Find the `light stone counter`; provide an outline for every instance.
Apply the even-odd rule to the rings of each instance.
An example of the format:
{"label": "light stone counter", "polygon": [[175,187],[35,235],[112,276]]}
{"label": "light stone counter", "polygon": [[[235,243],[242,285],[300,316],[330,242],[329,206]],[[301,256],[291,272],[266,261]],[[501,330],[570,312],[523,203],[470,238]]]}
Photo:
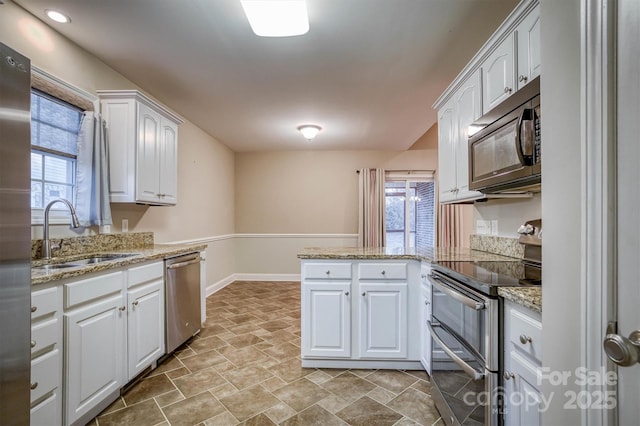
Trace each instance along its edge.
{"label": "light stone counter", "polygon": [[498,294],[505,299],[513,302],[539,313],[542,313],[542,289],[540,285],[535,287],[502,287],[498,289]]}

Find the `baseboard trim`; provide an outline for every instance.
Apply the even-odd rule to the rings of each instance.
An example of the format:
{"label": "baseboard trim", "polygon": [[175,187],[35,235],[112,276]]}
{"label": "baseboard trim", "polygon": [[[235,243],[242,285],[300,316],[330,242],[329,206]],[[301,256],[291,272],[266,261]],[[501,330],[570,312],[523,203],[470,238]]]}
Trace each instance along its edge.
{"label": "baseboard trim", "polygon": [[235,273],[235,280],[240,281],[300,281],[302,275],[298,274],[281,274],[245,273]]}
{"label": "baseboard trim", "polygon": [[396,361],[390,360],[356,360],[318,359],[308,359],[302,358],[302,368],[316,368],[365,369],[390,369],[413,370],[424,370],[424,369],[420,361],[414,361],[400,360]]}
{"label": "baseboard trim", "polygon": [[213,294],[235,281],[234,274],[232,274],[206,287],[206,297],[208,297]]}

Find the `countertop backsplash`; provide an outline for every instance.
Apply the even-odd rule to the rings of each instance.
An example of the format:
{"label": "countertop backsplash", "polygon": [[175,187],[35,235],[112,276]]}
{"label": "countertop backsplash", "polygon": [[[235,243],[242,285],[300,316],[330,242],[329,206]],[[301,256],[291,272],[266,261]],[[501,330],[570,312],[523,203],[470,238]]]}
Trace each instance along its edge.
{"label": "countertop backsplash", "polygon": [[503,237],[486,235],[474,235],[476,234],[470,236],[470,243],[471,249],[492,253],[515,258],[522,259],[524,258],[524,246],[520,244],[518,238]]}
{"label": "countertop backsplash", "polygon": [[[141,232],[137,233],[103,234],[90,236],[55,238],[50,239],[51,243],[51,247],[52,257],[71,256],[86,253],[102,252],[114,250],[141,248],[154,246],[154,236],[153,232]],[[41,259],[42,239],[32,240],[32,260]]]}

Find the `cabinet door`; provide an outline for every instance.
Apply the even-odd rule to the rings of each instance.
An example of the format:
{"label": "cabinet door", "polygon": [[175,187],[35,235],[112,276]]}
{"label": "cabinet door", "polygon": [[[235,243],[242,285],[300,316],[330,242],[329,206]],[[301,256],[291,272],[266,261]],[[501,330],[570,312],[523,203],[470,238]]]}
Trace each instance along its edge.
{"label": "cabinet door", "polygon": [[178,128],[176,124],[164,119],[162,122],[162,132],[159,153],[159,187],[160,201],[165,204],[177,204],[177,158]]}
{"label": "cabinet door", "polygon": [[481,102],[480,77],[480,71],[475,71],[458,90],[454,96],[456,139],[455,159],[456,169],[456,186],[458,190],[456,196],[457,200],[480,196],[479,192],[469,190],[469,166],[468,127],[482,115]]}
{"label": "cabinet door", "polygon": [[483,98],[483,112],[486,113],[512,94],[515,89],[514,78],[514,48],[513,35],[509,35],[485,61],[481,66]]}
{"label": "cabinet door", "polygon": [[65,394],[66,423],[72,423],[122,386],[124,379],[125,339],[125,316],[122,295],[120,294],[64,314],[65,336],[65,369],[66,373]]}
{"label": "cabinet door", "polygon": [[505,425],[532,426],[541,426],[540,405],[542,398],[537,385],[537,367],[515,351],[511,351],[505,363]]}
{"label": "cabinet door", "polygon": [[517,89],[521,88],[534,78],[540,75],[540,6],[538,5],[518,26],[515,31],[517,43]]}
{"label": "cabinet door", "polygon": [[155,202],[159,202],[160,198],[159,177],[160,173],[159,164],[159,149],[161,137],[161,118],[159,114],[144,104],[138,103],[138,136],[137,149],[136,172],[137,176],[136,185],[136,198],[138,201]]}
{"label": "cabinet door", "polygon": [[449,101],[438,113],[438,157],[439,161],[438,174],[439,202],[447,202],[455,200],[456,192],[456,163],[454,121],[454,109],[453,102]]}
{"label": "cabinet door", "polygon": [[351,336],[350,281],[337,283],[321,282],[303,283],[302,288],[301,319],[302,357],[314,357],[347,358],[351,357]]}
{"label": "cabinet door", "polygon": [[359,354],[361,358],[407,358],[407,317],[408,311],[407,301],[408,283],[379,283],[373,284],[359,283],[359,325],[358,329],[360,333]]}
{"label": "cabinet door", "polygon": [[421,351],[421,362],[427,373],[431,374],[431,338],[427,323],[431,319],[430,294],[431,289],[424,286],[422,288],[423,292],[421,298]]}
{"label": "cabinet door", "polygon": [[149,284],[129,290],[127,295],[128,305],[128,353],[128,380],[132,379],[143,370],[165,353],[164,304],[164,287],[162,279]]}

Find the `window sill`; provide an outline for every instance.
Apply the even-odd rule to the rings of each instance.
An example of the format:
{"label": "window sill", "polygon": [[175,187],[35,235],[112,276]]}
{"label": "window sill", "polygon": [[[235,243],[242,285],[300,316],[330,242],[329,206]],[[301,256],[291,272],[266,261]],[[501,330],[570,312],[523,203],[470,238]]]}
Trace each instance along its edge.
{"label": "window sill", "polygon": [[[70,222],[70,213],[65,210],[57,210],[51,209],[49,217],[49,225],[68,225]],[[44,209],[31,209],[31,226],[42,226],[44,223]]]}

